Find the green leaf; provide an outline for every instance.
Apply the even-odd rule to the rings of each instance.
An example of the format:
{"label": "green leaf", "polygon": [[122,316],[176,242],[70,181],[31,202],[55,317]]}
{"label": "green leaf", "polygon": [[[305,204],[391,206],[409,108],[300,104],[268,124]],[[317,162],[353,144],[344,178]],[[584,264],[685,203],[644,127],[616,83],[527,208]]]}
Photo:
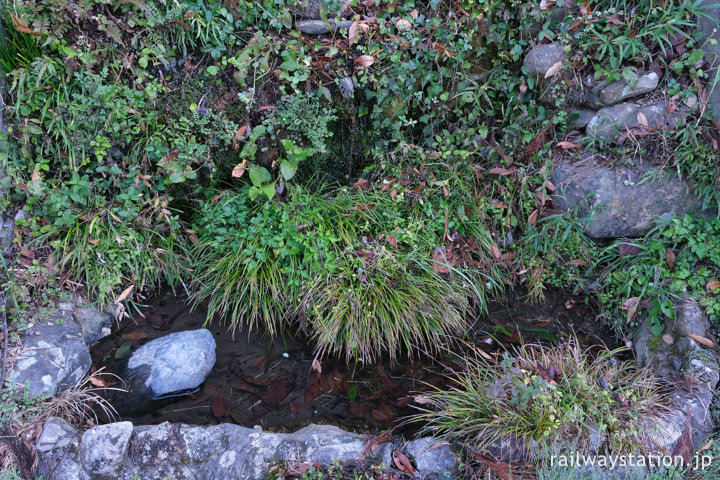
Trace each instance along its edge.
{"label": "green leaf", "polygon": [[271,176],[268,170],[263,167],[253,167],[249,169],[249,174],[252,184],[257,187],[261,187],[265,183],[271,180]]}
{"label": "green leaf", "polygon": [[257,187],[253,186],[249,189],[248,196],[251,200],[254,200],[261,192],[261,190]]}
{"label": "green leaf", "polygon": [[297,169],[297,163],[294,163],[287,160],[282,160],[280,167],[282,176],[285,180],[289,180],[295,176]]}
{"label": "green leaf", "polygon": [[348,387],[348,391],[347,392],[349,401],[352,402],[356,401],[356,400],[358,396],[358,386],[353,384]]}
{"label": "green leaf", "polygon": [[121,359],[129,355],[130,351],[130,345],[125,344],[125,345],[120,346],[116,351],[114,357],[117,360]]}
{"label": "green leaf", "polygon": [[262,193],[263,193],[270,199],[274,198],[276,192],[275,189],[275,185],[273,184],[269,184],[262,187],[261,188]]}
{"label": "green leaf", "polygon": [[147,57],[141,57],[138,61],[139,66],[143,68],[147,68],[148,65],[148,61]]}
{"label": "green leaf", "polygon": [[219,72],[219,67],[215,66],[216,65],[211,65],[206,68],[206,71],[209,75],[214,76],[218,74]]}

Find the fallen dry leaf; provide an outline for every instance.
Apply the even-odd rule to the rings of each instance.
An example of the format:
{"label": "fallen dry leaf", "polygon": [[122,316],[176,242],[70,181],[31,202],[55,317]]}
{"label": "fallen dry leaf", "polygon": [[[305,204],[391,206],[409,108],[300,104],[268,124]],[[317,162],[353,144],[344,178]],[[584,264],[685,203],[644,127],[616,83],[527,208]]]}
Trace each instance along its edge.
{"label": "fallen dry leaf", "polygon": [[96,376],[90,376],[89,379],[90,383],[98,387],[105,388],[109,387],[108,386],[106,382],[103,379]]}
{"label": "fallen dry leaf", "polygon": [[528,219],[528,223],[532,225],[533,225],[536,223],[538,215],[538,210],[536,209],[529,215]]}
{"label": "fallen dry leaf", "polygon": [[135,285],[131,285],[124,290],[116,300],[115,303],[118,304],[128,298],[135,287]]}
{"label": "fallen dry leaf", "polygon": [[213,402],[211,408],[214,416],[220,418],[225,416],[230,406],[229,402],[222,395],[218,394]]}
{"label": "fallen dry leaf", "polygon": [[579,144],[568,141],[562,141],[557,143],[557,147],[558,146],[563,149],[567,150],[568,149],[573,149],[578,148],[581,146]]}
{"label": "fallen dry leaf", "polygon": [[513,174],[516,170],[514,167],[510,169],[503,168],[499,167],[495,167],[488,170],[488,174],[507,175]]}
{"label": "fallen dry leaf", "polygon": [[544,76],[546,79],[551,77],[557,74],[562,67],[564,62],[562,61],[558,61],[549,68],[546,72]]}
{"label": "fallen dry leaf", "polygon": [[581,259],[574,259],[576,260],[571,260],[565,263],[567,265],[583,266],[587,265],[587,262]]}
{"label": "fallen dry leaf", "polygon": [[716,289],[720,289],[720,281],[716,280],[712,280],[706,283],[706,291],[708,294],[715,293]]}
{"label": "fallen dry leaf", "polygon": [[139,330],[135,330],[130,332],[126,333],[120,335],[121,338],[129,340],[138,340],[143,339],[149,336],[149,334],[141,331]]}
{"label": "fallen dry leaf", "polygon": [[355,63],[362,67],[369,67],[374,64],[375,60],[372,56],[366,55],[362,55],[356,58],[355,59]]}
{"label": "fallen dry leaf", "polygon": [[403,453],[398,450],[394,450],[392,454],[393,461],[398,469],[412,477],[415,477],[415,473],[413,468],[408,458]]}
{"label": "fallen dry leaf", "polygon": [[265,359],[265,356],[261,356],[257,358],[256,358],[252,365],[251,366],[253,369],[258,367],[262,364]]}
{"label": "fallen dry leaf", "polygon": [[357,181],[353,183],[353,187],[359,189],[368,189],[369,187],[369,182],[366,178],[361,178],[357,180]]}
{"label": "fallen dry leaf", "polygon": [[623,310],[627,312],[626,321],[629,324],[634,318],[637,313],[638,307],[640,303],[640,297],[632,297],[627,300],[624,303],[619,309]]}
{"label": "fallen dry leaf", "polygon": [[449,260],[447,257],[447,250],[443,247],[435,247],[433,254],[433,260],[432,267],[435,272],[444,274],[450,272],[449,265],[448,267]]}
{"label": "fallen dry leaf", "polygon": [[320,361],[317,359],[313,359],[311,367],[311,370],[317,372],[318,374],[322,374],[322,367]]}
{"label": "fallen dry leaf", "polygon": [[675,265],[676,255],[671,249],[667,248],[666,251],[666,262],[671,271],[672,270],[673,270]]}
{"label": "fallen dry leaf", "polygon": [[238,164],[233,168],[232,173],[232,177],[237,178],[238,178],[242,177],[245,172],[246,168],[245,169],[246,165],[245,162],[241,162],[243,163]]}
{"label": "fallen dry leaf", "polygon": [[705,337],[693,334],[687,334],[688,338],[689,337],[698,343],[699,343],[709,348],[716,348],[717,344],[712,340]]}
{"label": "fallen dry leaf", "polygon": [[646,128],[648,128],[649,124],[647,118],[642,112],[638,112],[637,117],[638,124]]}

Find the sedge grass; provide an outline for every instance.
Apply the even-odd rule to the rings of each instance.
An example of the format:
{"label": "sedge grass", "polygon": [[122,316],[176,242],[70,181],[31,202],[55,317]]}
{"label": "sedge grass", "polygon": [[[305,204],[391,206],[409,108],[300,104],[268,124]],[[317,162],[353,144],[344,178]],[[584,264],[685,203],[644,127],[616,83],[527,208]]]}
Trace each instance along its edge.
{"label": "sedge grass", "polygon": [[[670,413],[668,396],[664,384],[647,369],[638,368],[631,362],[619,361],[615,357],[619,350],[603,349],[598,355],[582,350],[575,338],[556,346],[527,344],[491,362],[479,355],[465,358],[463,371],[454,374],[449,388],[425,395],[425,403],[411,420],[424,423],[423,432],[444,437],[461,443],[475,451],[486,451],[500,441],[510,439],[518,443],[525,455],[531,458],[543,452],[565,447],[587,452],[593,451],[593,442],[599,442],[611,453],[623,453],[651,446]],[[550,370],[555,370],[554,380],[548,377]]]}

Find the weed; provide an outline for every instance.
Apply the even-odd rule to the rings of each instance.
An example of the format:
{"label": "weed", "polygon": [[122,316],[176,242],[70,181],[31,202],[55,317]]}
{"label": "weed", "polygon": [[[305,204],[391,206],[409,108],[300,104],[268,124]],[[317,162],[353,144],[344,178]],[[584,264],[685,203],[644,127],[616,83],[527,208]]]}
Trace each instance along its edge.
{"label": "weed", "polygon": [[472,450],[481,451],[502,440],[514,441],[526,455],[533,457],[555,448],[576,448],[582,451],[594,451],[592,436],[598,436],[606,451],[617,453],[642,449],[656,433],[653,426],[662,426],[669,407],[661,382],[649,370],[639,369],[630,362],[619,361],[615,357],[618,351],[602,350],[596,355],[581,349],[575,338],[557,346],[525,345],[491,362],[481,357],[466,359],[463,371],[454,373],[451,389],[436,391],[427,396],[427,405],[413,419],[424,423],[423,431],[459,441]]}

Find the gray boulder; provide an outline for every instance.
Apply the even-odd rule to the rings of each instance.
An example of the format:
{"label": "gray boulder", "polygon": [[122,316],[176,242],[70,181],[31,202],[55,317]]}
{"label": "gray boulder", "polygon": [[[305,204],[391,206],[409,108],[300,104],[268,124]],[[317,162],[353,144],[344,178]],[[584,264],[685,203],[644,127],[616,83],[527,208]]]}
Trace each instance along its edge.
{"label": "gray boulder", "polygon": [[89,480],[90,476],[83,468],[79,456],[78,449],[81,435],[79,431],[69,425],[66,421],[56,417],[51,417],[46,422],[36,445],[36,450],[38,454],[38,474],[49,480]]}
{"label": "gray boulder", "polygon": [[640,107],[632,103],[622,103],[600,109],[586,127],[588,135],[605,140],[616,140],[630,128],[640,128],[642,124],[640,114],[647,120],[647,129],[669,129],[683,122],[685,117],[684,113],[678,112],[669,113],[665,105],[653,104]]}
{"label": "gray boulder", "polygon": [[[0,254],[8,251],[12,245],[14,236],[14,222],[11,216],[7,215],[6,212],[0,212]],[[0,171],[0,179],[4,176],[4,172]]]}
{"label": "gray boulder", "polygon": [[558,98],[554,95],[553,88],[566,73],[555,74],[547,78],[545,76],[550,68],[559,62],[563,62],[569,56],[565,51],[565,45],[559,42],[555,42],[549,44],[539,45],[533,48],[526,56],[523,63],[524,70],[529,77],[535,77],[536,84],[534,89],[540,102],[549,105],[554,106]]}
{"label": "gray boulder", "polygon": [[325,11],[328,18],[332,18],[341,12],[335,12],[330,9],[332,1],[333,0],[300,0],[296,6],[290,6],[290,10],[296,15],[302,17],[310,19],[320,19],[323,11]]}
{"label": "gray boulder", "polygon": [[33,396],[44,394],[54,395],[77,384],[90,369],[91,361],[88,347],[78,326],[73,319],[72,310],[59,310],[46,320],[34,319],[35,323],[23,333],[23,348],[14,366],[11,379],[20,384],[28,384],[28,393]]}
{"label": "gray boulder", "polygon": [[406,447],[407,452],[414,461],[416,469],[426,477],[430,477],[443,478],[447,477],[451,478],[456,469],[456,460],[447,442],[442,442],[438,439],[430,437],[426,437],[409,442]]}
{"label": "gray boulder", "polygon": [[635,71],[631,76],[625,77],[618,81],[612,82],[606,85],[600,85],[592,91],[589,101],[590,106],[594,108],[598,108],[615,104],[631,98],[645,94],[650,92],[657,88],[659,81],[658,75],[654,72]]}
{"label": "gray boulder", "polygon": [[688,388],[678,389],[671,397],[671,411],[661,428],[655,428],[656,433],[648,446],[672,451],[687,425],[690,425],[694,448],[698,448],[713,429],[713,421],[710,408],[720,376],[720,367],[714,356],[703,351],[700,345],[686,335],[691,334],[707,337],[708,322],[696,301],[692,299],[683,299],[675,306],[675,320],[666,322],[663,334],[655,336],[650,332],[646,318],[635,332],[633,343],[637,361],[640,365],[652,368],[655,373],[673,383],[684,377]]}
{"label": "gray boulder", "polygon": [[154,400],[194,390],[203,382],[213,367],[216,359],[215,352],[216,344],[211,332],[205,329],[173,333],[151,341],[134,351],[128,361],[127,376],[131,384],[130,391],[139,396],[139,400],[149,398]]}
{"label": "gray boulder", "polygon": [[596,111],[591,109],[583,108],[579,108],[571,113],[570,119],[568,125],[568,129],[580,129],[585,128],[588,124],[596,115]]}
{"label": "gray boulder", "polygon": [[80,446],[80,459],[85,470],[92,475],[116,475],[125,457],[133,430],[132,422],[120,422],[111,424],[101,425],[90,429],[83,434]]}
{"label": "gray boulder", "polygon": [[555,42],[548,44],[538,45],[531,49],[525,57],[523,62],[527,75],[536,76],[543,78],[549,69],[558,62],[564,61],[569,56],[564,52],[565,48],[563,44],[559,42]]}
{"label": "gray boulder", "polygon": [[[701,212],[702,203],[692,191],[690,184],[674,175],[670,175],[651,166],[646,162],[635,167],[617,166],[613,168],[587,154],[580,161],[558,160],[551,178],[557,189],[553,198],[558,207],[564,209],[577,209],[581,217],[586,217],[595,209],[594,215],[586,226],[586,233],[595,238],[637,237],[644,234],[654,227],[657,217],[664,215],[683,215],[691,211]],[[657,180],[641,182],[649,172],[656,175]]]}

